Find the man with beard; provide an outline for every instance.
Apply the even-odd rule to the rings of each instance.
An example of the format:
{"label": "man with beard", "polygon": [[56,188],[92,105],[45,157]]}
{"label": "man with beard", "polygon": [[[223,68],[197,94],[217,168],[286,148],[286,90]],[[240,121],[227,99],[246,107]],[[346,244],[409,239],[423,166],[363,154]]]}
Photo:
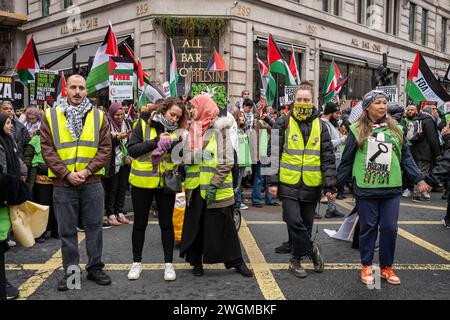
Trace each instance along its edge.
{"label": "man with beard", "polygon": [[[341,156],[339,146],[344,143],[345,143],[346,137],[341,135],[338,130],[339,125],[338,121],[340,120],[341,116],[341,112],[338,104],[334,101],[329,101],[324,108],[323,114],[321,118],[324,122],[327,127],[330,134],[331,140],[334,150],[336,161],[336,169],[339,165]],[[339,218],[345,215],[337,210],[336,204],[334,199],[328,199],[327,202],[328,207],[326,211],[325,218]]]}
{"label": "man with beard", "polygon": [[[411,152],[415,161],[423,175],[428,175],[429,172],[434,163],[442,157],[442,151],[435,123],[431,115],[425,112],[419,112],[416,104],[412,102],[409,102],[407,108],[406,114],[408,126],[407,131],[407,137],[411,145]],[[412,200],[415,202],[429,202],[431,198],[429,192],[417,193],[419,192],[414,192]]]}
{"label": "man with beard", "polygon": [[53,179],[54,187],[53,194],[54,208],[58,223],[64,271],[64,276],[58,284],[58,291],[66,291],[72,288],[67,284],[72,278],[72,273],[79,273],[79,263],[80,259],[77,238],[77,223],[81,214],[86,236],[86,250],[89,261],[86,267],[88,272],[87,279],[93,281],[99,285],[109,285],[111,281],[110,277],[103,271],[104,265],[101,260],[102,256],[103,242],[102,227],[104,211],[104,201],[98,201],[104,198],[104,191],[101,182],[101,178],[104,173],[104,167],[108,164],[112,151],[109,123],[103,112],[93,106],[87,96],[85,79],[80,75],[72,75],[67,80],[67,99],[62,100],[61,105],[47,109],[41,127],[41,148],[44,159],[49,168],[49,177]]}

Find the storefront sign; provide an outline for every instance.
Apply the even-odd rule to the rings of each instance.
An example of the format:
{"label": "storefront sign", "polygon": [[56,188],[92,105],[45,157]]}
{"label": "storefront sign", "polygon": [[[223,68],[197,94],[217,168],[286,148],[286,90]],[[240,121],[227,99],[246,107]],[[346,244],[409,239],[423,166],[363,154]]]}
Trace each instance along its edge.
{"label": "storefront sign", "polygon": [[228,76],[228,71],[218,71],[196,70],[192,71],[192,95],[204,94],[209,96],[215,101],[217,105],[220,109],[222,115],[226,115],[227,110],[228,98],[227,90]]}
{"label": "storefront sign", "polygon": [[8,76],[0,76],[0,101],[9,100],[7,101],[12,101],[14,98],[14,85],[13,78]]}
{"label": "storefront sign", "polygon": [[122,57],[110,57],[109,64],[109,99],[111,102],[116,101],[133,100],[133,93],[134,89],[133,84],[133,76],[134,66],[133,62],[130,58]]}
{"label": "storefront sign", "polygon": [[360,40],[356,38],[352,38],[351,43],[353,46],[368,50],[371,50],[375,52],[380,53],[381,51],[381,45],[373,43],[368,42],[370,41],[361,40],[360,42]]}
{"label": "storefront sign", "polygon": [[55,101],[56,101],[57,97],[57,89],[59,81],[59,76],[57,71],[45,70],[35,74],[35,95],[36,105],[40,106],[44,106],[46,104],[52,106]]}

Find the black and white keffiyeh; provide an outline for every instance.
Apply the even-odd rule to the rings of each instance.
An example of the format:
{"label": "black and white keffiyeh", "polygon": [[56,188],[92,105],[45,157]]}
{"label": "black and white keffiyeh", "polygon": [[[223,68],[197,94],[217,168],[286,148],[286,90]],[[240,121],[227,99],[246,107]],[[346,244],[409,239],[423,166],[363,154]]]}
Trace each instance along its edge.
{"label": "black and white keffiyeh", "polygon": [[62,99],[61,106],[61,111],[65,114],[66,118],[66,127],[69,131],[74,139],[77,140],[79,139],[82,133],[84,125],[83,120],[86,114],[91,110],[93,106],[87,97],[85,97],[82,102],[78,105],[72,105],[68,103],[67,99]]}

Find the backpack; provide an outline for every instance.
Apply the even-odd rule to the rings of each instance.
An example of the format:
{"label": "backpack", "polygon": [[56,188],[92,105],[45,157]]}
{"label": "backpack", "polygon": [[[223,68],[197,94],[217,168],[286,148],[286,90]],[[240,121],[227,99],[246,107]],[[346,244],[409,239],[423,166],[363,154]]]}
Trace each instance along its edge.
{"label": "backpack", "polygon": [[420,140],[423,136],[422,120],[412,120],[407,126],[407,132],[406,136],[409,141],[412,142],[416,142]]}

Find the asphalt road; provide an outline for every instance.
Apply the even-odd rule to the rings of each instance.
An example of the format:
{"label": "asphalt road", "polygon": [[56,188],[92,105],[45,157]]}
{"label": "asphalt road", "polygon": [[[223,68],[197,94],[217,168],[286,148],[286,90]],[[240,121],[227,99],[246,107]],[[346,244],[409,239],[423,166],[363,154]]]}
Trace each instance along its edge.
{"label": "asphalt road", "polygon": [[[432,193],[432,202],[425,205],[414,203],[409,199],[402,200],[395,264],[397,272],[402,281],[401,286],[393,286],[381,281],[379,288],[369,289],[359,281],[359,251],[350,248],[350,243],[329,238],[322,229],[337,229],[343,219],[320,219],[314,228],[318,227],[317,239],[326,263],[325,272],[321,274],[313,273],[311,264],[307,260],[308,278],[298,279],[287,271],[289,255],[276,254],[273,249],[287,239],[286,227],[281,218],[281,207],[250,208],[242,212],[244,220],[240,232],[244,258],[255,272],[255,277],[248,279],[241,276],[233,270],[225,270],[222,265],[207,266],[204,277],[193,277],[190,266],[178,257],[178,250],[174,253],[177,281],[165,282],[163,278],[163,255],[159,227],[155,218],[151,217],[147,228],[143,259],[144,271],[138,281],[127,281],[128,270],[132,262],[131,245],[132,225],[124,225],[104,231],[104,243],[103,260],[113,281],[112,286],[102,287],[86,280],[86,271],[82,275],[81,289],[62,293],[56,290],[58,280],[62,277],[59,241],[54,239],[27,249],[18,246],[9,251],[6,256],[8,279],[21,290],[21,299],[41,300],[53,299],[60,300],[83,299],[136,299],[140,300],[171,299],[203,300],[230,299],[256,299],[307,300],[326,299],[379,299],[383,300],[410,299],[450,299],[450,231],[442,226],[441,221],[445,213],[446,202],[440,199],[440,194]],[[87,262],[84,234],[79,233],[82,264]],[[339,202],[339,210],[349,212],[353,205],[352,198]],[[327,205],[321,204],[320,211],[323,217]]]}

